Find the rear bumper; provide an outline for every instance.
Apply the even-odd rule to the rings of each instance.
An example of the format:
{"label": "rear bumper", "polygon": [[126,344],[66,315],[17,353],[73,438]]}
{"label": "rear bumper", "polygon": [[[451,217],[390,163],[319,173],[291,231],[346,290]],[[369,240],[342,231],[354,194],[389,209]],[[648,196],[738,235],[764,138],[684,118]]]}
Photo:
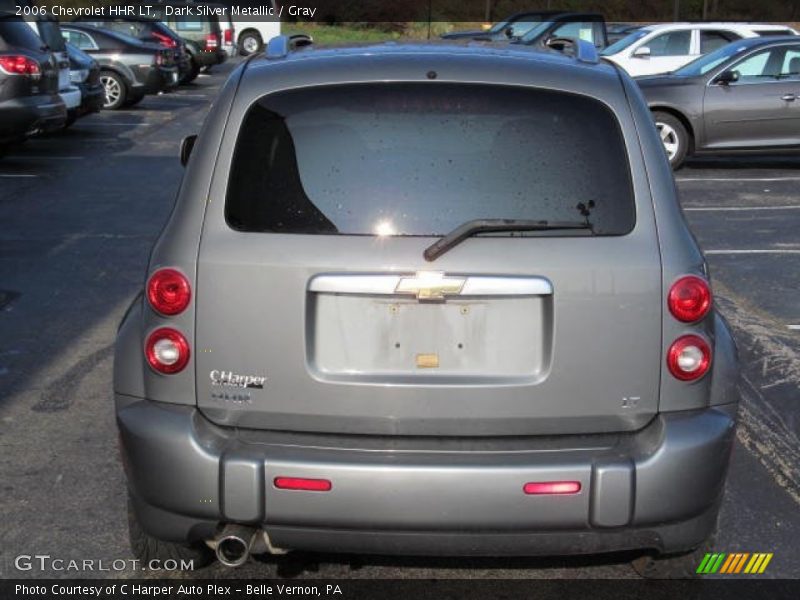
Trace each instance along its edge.
{"label": "rear bumper", "polygon": [[[700,543],[712,531],[723,490],[735,424],[735,405],[658,416],[651,424],[634,434],[493,440],[421,440],[259,432],[222,428],[210,423],[193,407],[167,405],[117,395],[117,413],[124,462],[137,513],[145,529],[155,537],[179,541],[211,537],[217,523],[234,521],[264,526],[276,548],[409,554],[527,555],[588,553],[650,548],[666,553],[689,549]],[[574,495],[532,496],[521,492],[525,482],[559,480],[580,481],[581,491]],[[333,486],[330,492],[302,492],[276,489],[272,481],[279,476],[329,479]]]}
{"label": "rear bumper", "polygon": [[105,94],[103,86],[100,83],[94,84],[81,83],[79,84],[81,95],[81,102],[79,107],[68,112],[77,116],[81,116],[100,111],[104,105]]}
{"label": "rear bumper", "polygon": [[63,127],[65,123],[67,114],[65,104],[57,94],[19,97],[0,103],[0,141],[22,138],[29,134],[50,131]]}

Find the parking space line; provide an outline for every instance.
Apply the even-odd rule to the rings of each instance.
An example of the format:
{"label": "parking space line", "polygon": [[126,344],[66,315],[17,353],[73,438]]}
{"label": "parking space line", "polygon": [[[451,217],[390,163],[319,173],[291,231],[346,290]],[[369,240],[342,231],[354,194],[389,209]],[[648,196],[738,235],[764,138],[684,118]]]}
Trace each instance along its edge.
{"label": "parking space line", "polygon": [[800,330],[800,324],[790,324],[786,326],[788,327],[787,328],[791,330]]}
{"label": "parking space line", "polygon": [[149,123],[142,122],[140,123],[128,123],[106,122],[103,123],[99,122],[90,122],[88,123],[81,123],[80,126],[138,126],[142,126],[149,125]]}
{"label": "parking space line", "polygon": [[744,255],[751,254],[755,255],[760,254],[781,254],[800,255],[800,249],[732,249],[728,250],[718,249],[714,249],[710,250],[703,250],[704,254],[709,255]]}
{"label": "parking space line", "polygon": [[39,175],[33,174],[20,174],[4,173],[0,173],[0,177],[3,178],[34,178],[39,177]]}
{"label": "parking space line", "polygon": [[684,206],[684,211],[760,211],[783,210],[795,210],[800,209],[800,205],[780,205],[778,206],[752,206],[734,207],[714,206],[710,207],[700,206]]}
{"label": "parking space line", "polygon": [[74,160],[81,160],[85,157],[79,156],[38,156],[32,155],[30,156],[7,156],[6,159],[9,160]]}
{"label": "parking space line", "polygon": [[678,182],[757,182],[769,182],[792,181],[800,181],[800,177],[788,176],[790,177],[753,178],[743,177],[728,178],[702,177],[693,178],[691,177],[683,178],[674,178]]}

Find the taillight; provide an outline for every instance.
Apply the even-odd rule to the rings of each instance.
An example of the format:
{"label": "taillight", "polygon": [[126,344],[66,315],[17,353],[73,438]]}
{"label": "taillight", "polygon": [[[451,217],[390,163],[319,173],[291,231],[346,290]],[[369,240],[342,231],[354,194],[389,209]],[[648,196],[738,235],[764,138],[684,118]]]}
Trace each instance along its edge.
{"label": "taillight", "polygon": [[38,62],[26,56],[20,55],[7,55],[5,56],[0,56],[0,70],[9,75],[26,75],[36,77],[41,76],[41,68]]}
{"label": "taillight", "polygon": [[176,48],[178,44],[176,40],[165,34],[159,32],[153,31],[151,36],[156,39],[160,45],[169,48]]}
{"label": "taillight", "polygon": [[577,481],[549,481],[547,482],[530,482],[523,485],[523,492],[527,495],[552,495],[575,494],[581,491],[581,483]]}
{"label": "taillight", "polygon": [[233,43],[233,36],[234,32],[232,28],[229,28],[224,31],[224,44],[229,45]]}
{"label": "taillight", "polygon": [[205,50],[215,50],[218,46],[218,42],[217,37],[214,33],[210,33],[206,35],[205,42]]}
{"label": "taillight", "polygon": [[177,373],[184,369],[190,358],[189,344],[183,334],[173,328],[160,328],[151,333],[148,337],[145,344],[145,355],[150,366],[156,371],[163,374],[172,374]]}
{"label": "taillight", "polygon": [[670,288],[667,299],[670,312],[674,317],[680,321],[689,323],[698,321],[707,315],[712,305],[712,295],[708,282],[699,276],[687,275],[677,280]]}
{"label": "taillight", "polygon": [[157,312],[166,316],[173,316],[185,311],[191,299],[191,289],[188,279],[180,272],[171,268],[163,268],[155,272],[149,279],[146,287],[149,304]]}
{"label": "taillight", "polygon": [[694,381],[704,376],[709,370],[711,363],[711,349],[708,343],[700,336],[690,334],[679,337],[670,347],[667,356],[667,365],[672,375],[682,381]]}
{"label": "taillight", "polygon": [[275,487],[279,489],[307,491],[311,491],[326,492],[332,490],[332,484],[329,480],[323,479],[295,478],[296,477],[276,477],[273,482]]}

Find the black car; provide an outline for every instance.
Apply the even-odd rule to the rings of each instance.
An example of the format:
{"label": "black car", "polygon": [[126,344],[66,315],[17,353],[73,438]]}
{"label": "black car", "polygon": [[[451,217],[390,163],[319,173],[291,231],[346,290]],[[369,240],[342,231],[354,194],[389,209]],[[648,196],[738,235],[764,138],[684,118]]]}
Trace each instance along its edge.
{"label": "black car", "polygon": [[174,88],[178,82],[178,69],[174,61],[174,54],[171,49],[155,44],[142,42],[133,37],[83,24],[70,23],[62,26],[62,32],[67,40],[94,58],[100,65],[100,78],[105,90],[105,99],[104,108],[113,110],[138,103],[146,94],[153,94]]}
{"label": "black car", "polygon": [[521,35],[517,35],[513,31],[511,42],[540,48],[548,46],[549,41],[555,38],[577,38],[590,41],[599,49],[607,47],[608,43],[605,21],[601,14],[589,13],[565,12],[551,15],[545,20],[541,21]]}
{"label": "black car", "polygon": [[[185,83],[197,77],[201,69],[206,69],[225,62],[228,56],[224,48],[225,41],[221,25],[218,16],[211,14],[199,14],[197,4],[175,0],[169,0],[152,7],[157,18],[178,34],[186,44],[187,51],[191,59],[191,71],[188,77],[182,82]],[[180,9],[189,10],[189,15],[177,14]],[[167,5],[174,10],[167,11]]]}
{"label": "black car", "polygon": [[175,63],[178,67],[180,82],[187,83],[196,77],[197,73],[193,72],[191,56],[183,39],[166,25],[158,20],[138,17],[119,17],[100,19],[89,17],[77,17],[74,22],[120,33],[130,36],[145,42],[156,43],[173,51]]}
{"label": "black car", "polygon": [[104,87],[100,80],[100,66],[94,59],[71,43],[67,42],[66,47],[70,63],[70,77],[71,83],[79,88],[81,93],[81,103],[77,109],[68,110],[67,126],[71,125],[77,118],[99,111],[103,108],[105,97]]}
{"label": "black car", "polygon": [[59,85],[58,68],[55,57],[47,49],[43,42],[21,18],[0,12],[0,154],[13,143],[21,141],[33,133],[55,130],[63,127],[67,118],[66,106],[59,95]]}
{"label": "black car", "polygon": [[703,56],[668,75],[636,78],[652,112],[666,152],[673,168],[679,167],[687,155],[705,153],[749,152],[754,153],[800,151],[800,40],[797,36],[777,37],[770,36],[739,40]]}

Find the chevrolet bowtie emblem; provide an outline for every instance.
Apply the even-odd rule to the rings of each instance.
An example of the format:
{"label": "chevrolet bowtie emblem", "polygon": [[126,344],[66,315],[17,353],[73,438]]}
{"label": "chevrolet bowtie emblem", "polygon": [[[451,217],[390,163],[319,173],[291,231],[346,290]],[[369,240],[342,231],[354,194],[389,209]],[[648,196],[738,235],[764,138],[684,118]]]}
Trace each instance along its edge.
{"label": "chevrolet bowtie emblem", "polygon": [[466,278],[452,277],[445,277],[443,273],[439,272],[418,272],[415,276],[409,277],[402,277],[398,283],[395,292],[405,294],[415,294],[418,299],[423,300],[441,300],[447,295],[455,295],[460,294],[466,282]]}

